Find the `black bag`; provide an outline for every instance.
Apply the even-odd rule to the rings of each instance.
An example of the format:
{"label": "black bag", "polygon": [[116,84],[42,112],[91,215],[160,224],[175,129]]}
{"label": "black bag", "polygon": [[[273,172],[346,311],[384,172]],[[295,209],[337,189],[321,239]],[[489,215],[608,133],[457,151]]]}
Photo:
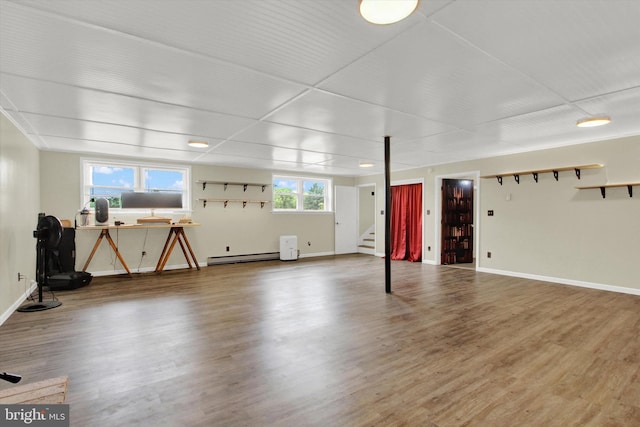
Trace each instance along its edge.
{"label": "black bag", "polygon": [[49,289],[54,291],[61,290],[70,290],[79,288],[88,285],[92,279],[91,273],[85,272],[69,272],[67,273],[59,273],[48,276],[48,285]]}
{"label": "black bag", "polygon": [[53,291],[62,290],[70,290],[79,288],[88,285],[92,279],[92,275],[87,272],[79,272],[75,271],[75,229],[71,228],[63,228],[62,238],[57,248],[46,251],[46,265],[47,285],[49,289]]}

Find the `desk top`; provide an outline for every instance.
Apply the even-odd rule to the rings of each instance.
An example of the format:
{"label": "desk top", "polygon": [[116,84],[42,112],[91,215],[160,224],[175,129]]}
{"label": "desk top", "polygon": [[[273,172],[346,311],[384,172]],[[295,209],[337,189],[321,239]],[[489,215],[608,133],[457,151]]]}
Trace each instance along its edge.
{"label": "desk top", "polygon": [[103,225],[81,226],[77,226],[77,230],[92,230],[115,229],[153,229],[157,228],[161,229],[174,228],[183,228],[200,226],[200,223],[174,223],[170,224],[164,223],[154,223],[136,224],[132,223],[130,224],[115,225],[113,224]]}

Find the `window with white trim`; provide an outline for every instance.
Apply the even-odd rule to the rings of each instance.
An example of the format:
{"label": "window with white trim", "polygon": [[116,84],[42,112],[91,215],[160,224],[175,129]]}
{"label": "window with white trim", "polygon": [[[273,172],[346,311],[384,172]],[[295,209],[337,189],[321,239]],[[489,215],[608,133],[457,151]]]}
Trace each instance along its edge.
{"label": "window with white trim", "polygon": [[178,193],[182,195],[182,211],[190,211],[190,168],[182,166],[162,165],[120,162],[109,162],[97,160],[82,159],[82,206],[93,207],[96,199],[103,198],[109,200],[109,209],[121,209],[121,193],[126,192],[149,192]]}
{"label": "window with white trim", "polygon": [[326,179],[302,177],[297,177],[273,175],[273,210],[285,212],[331,212],[331,179]]}

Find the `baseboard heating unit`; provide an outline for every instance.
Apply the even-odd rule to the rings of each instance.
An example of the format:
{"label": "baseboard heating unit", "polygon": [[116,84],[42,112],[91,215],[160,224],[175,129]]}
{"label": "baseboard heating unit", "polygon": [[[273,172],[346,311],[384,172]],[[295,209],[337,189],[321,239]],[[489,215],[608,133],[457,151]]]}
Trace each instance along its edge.
{"label": "baseboard heating unit", "polygon": [[271,253],[250,254],[246,255],[238,255],[215,257],[208,257],[207,262],[208,266],[224,264],[228,264],[248,262],[259,261],[273,260],[277,260],[281,257],[279,252],[273,252]]}

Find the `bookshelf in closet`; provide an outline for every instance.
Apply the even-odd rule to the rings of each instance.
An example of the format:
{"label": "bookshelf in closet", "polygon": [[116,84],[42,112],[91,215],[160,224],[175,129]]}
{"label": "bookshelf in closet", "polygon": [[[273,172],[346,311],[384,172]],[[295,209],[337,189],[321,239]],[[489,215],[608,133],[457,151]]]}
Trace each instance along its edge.
{"label": "bookshelf in closet", "polygon": [[442,190],[442,227],[441,264],[473,263],[473,181],[461,179],[444,179]]}

